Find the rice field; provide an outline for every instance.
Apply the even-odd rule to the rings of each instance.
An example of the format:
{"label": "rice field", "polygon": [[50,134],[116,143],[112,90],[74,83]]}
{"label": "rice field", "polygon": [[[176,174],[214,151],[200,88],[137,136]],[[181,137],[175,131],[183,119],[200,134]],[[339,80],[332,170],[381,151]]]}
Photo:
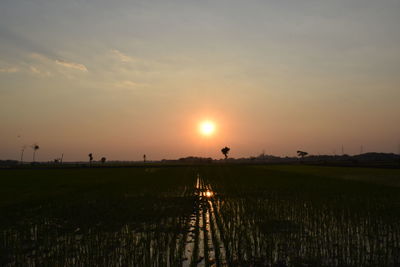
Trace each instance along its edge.
{"label": "rice field", "polygon": [[400,266],[400,170],[301,166],[253,166],[216,164],[200,166],[145,166],[134,168],[102,168],[27,170],[0,170],[0,266]]}

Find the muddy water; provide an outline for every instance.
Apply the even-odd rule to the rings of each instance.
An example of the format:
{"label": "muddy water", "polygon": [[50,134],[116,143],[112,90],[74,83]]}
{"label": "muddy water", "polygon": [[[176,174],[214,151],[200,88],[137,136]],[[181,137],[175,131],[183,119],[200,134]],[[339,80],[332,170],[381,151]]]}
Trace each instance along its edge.
{"label": "muddy water", "polygon": [[[89,222],[83,225],[78,222],[72,222],[55,216],[40,218],[32,215],[31,220],[24,221],[15,226],[3,230],[1,234],[1,245],[0,266],[39,266],[46,265],[69,266],[172,266],[227,266],[225,247],[221,238],[220,225],[217,221],[213,201],[215,194],[210,184],[206,184],[198,175],[195,188],[184,188],[183,193],[179,194],[181,199],[166,199],[160,203],[148,204],[160,210],[161,215],[156,212],[147,215],[145,206],[141,212],[144,218],[137,218],[138,214],[133,214],[132,218],[128,220],[124,217],[119,224],[119,218],[109,218],[112,223],[100,221],[95,224]],[[178,212],[182,201],[192,201],[192,214],[185,215]],[[178,213],[175,215],[169,214],[171,208]],[[100,203],[95,203],[92,208],[97,208]],[[106,209],[101,211],[106,213]],[[124,220],[129,222],[124,224]]]}
{"label": "muddy water", "polygon": [[[196,187],[195,194],[197,198],[196,206],[192,215],[189,228],[185,251],[192,252],[184,255],[183,266],[225,266],[227,265],[225,248],[221,236],[218,224],[217,225],[215,211],[213,207],[213,200],[216,195],[210,184],[206,184],[199,174],[196,181]],[[192,231],[197,234],[192,235]]]}
{"label": "muddy water", "polygon": [[[272,194],[261,195],[253,194],[224,195],[223,188],[208,177],[197,174],[195,185],[185,187],[176,197],[162,198],[161,200],[132,198],[101,209],[102,217],[110,217],[109,221],[95,220],[84,223],[80,220],[70,221],[59,216],[31,216],[12,227],[2,229],[0,237],[0,266],[189,266],[400,266],[400,223],[394,212],[392,217],[374,217],[367,213],[351,213],[350,210],[325,203],[314,203],[296,198],[285,198]],[[126,205],[125,212],[112,212],[119,205]],[[87,212],[98,207],[99,203],[88,206]],[[127,210],[131,205],[136,205],[135,209]],[[383,208],[373,206],[370,210]],[[148,206],[136,204],[140,201]]]}

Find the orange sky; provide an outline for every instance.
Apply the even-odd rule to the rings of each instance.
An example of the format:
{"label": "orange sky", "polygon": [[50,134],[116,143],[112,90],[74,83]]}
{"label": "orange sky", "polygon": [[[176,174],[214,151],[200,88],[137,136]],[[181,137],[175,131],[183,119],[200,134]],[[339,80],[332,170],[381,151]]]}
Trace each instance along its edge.
{"label": "orange sky", "polygon": [[[85,160],[90,152],[97,158],[104,156],[111,160],[140,160],[145,153],[149,160],[190,156],[223,158],[220,149],[225,146],[231,147],[231,157],[246,157],[262,153],[293,156],[299,148],[313,154],[340,154],[343,144],[346,153],[359,154],[362,146],[364,151],[397,152],[400,141],[400,47],[400,3],[393,1],[352,0],[348,1],[203,1],[114,1],[80,2],[37,0],[37,2],[1,1],[0,9],[0,159],[19,159],[21,147],[39,143],[38,160],[52,160],[63,153],[66,161]],[[199,135],[198,124],[205,119],[214,121],[218,129],[209,139]],[[32,149],[27,149],[25,161],[32,160]]]}

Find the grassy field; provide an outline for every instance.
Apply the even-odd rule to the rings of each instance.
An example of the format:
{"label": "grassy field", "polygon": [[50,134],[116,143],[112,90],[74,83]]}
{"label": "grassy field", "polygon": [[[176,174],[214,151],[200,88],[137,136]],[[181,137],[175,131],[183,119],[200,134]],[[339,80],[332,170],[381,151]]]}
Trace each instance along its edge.
{"label": "grassy field", "polygon": [[215,164],[216,165],[163,167],[150,165],[134,168],[29,169],[0,170],[0,266],[57,266],[61,265],[98,266],[400,266],[400,170],[301,166],[254,166]]}

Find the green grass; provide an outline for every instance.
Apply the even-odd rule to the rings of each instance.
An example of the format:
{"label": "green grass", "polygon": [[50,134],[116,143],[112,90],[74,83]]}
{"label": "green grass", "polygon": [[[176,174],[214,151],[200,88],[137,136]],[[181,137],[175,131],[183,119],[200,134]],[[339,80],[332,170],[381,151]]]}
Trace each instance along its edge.
{"label": "green grass", "polygon": [[279,165],[265,166],[247,166],[221,165],[223,166],[199,167],[195,170],[191,167],[161,168],[107,168],[57,169],[33,170],[29,169],[17,170],[1,170],[0,205],[0,209],[11,205],[20,204],[26,204],[55,199],[79,199],[87,197],[112,197],[126,193],[138,195],[150,194],[154,195],[163,194],[169,191],[179,191],[179,187],[187,185],[187,181],[192,182],[196,175],[196,171],[205,172],[208,177],[222,176],[231,180],[225,186],[240,186],[246,183],[257,183],[257,186],[281,186],[289,190],[293,189],[302,192],[316,189],[329,191],[339,189],[364,192],[375,191],[379,188],[385,188],[390,191],[396,190],[388,189],[380,185],[400,186],[400,169],[379,169],[336,167],[326,167],[290,165],[286,166]]}
{"label": "green grass", "polygon": [[[150,194],[154,195],[163,194],[173,190],[178,190],[182,183],[188,170],[168,168],[163,169],[159,168],[84,168],[80,169],[45,169],[31,170],[27,169],[21,170],[2,170],[0,181],[2,185],[0,188],[0,207],[4,207],[15,204],[25,204],[29,205],[30,202],[47,201],[60,198],[65,199],[79,199],[87,197],[106,197],[106,198],[118,196],[127,193],[137,195],[143,195]],[[194,179],[193,174],[189,174],[188,179]]]}

